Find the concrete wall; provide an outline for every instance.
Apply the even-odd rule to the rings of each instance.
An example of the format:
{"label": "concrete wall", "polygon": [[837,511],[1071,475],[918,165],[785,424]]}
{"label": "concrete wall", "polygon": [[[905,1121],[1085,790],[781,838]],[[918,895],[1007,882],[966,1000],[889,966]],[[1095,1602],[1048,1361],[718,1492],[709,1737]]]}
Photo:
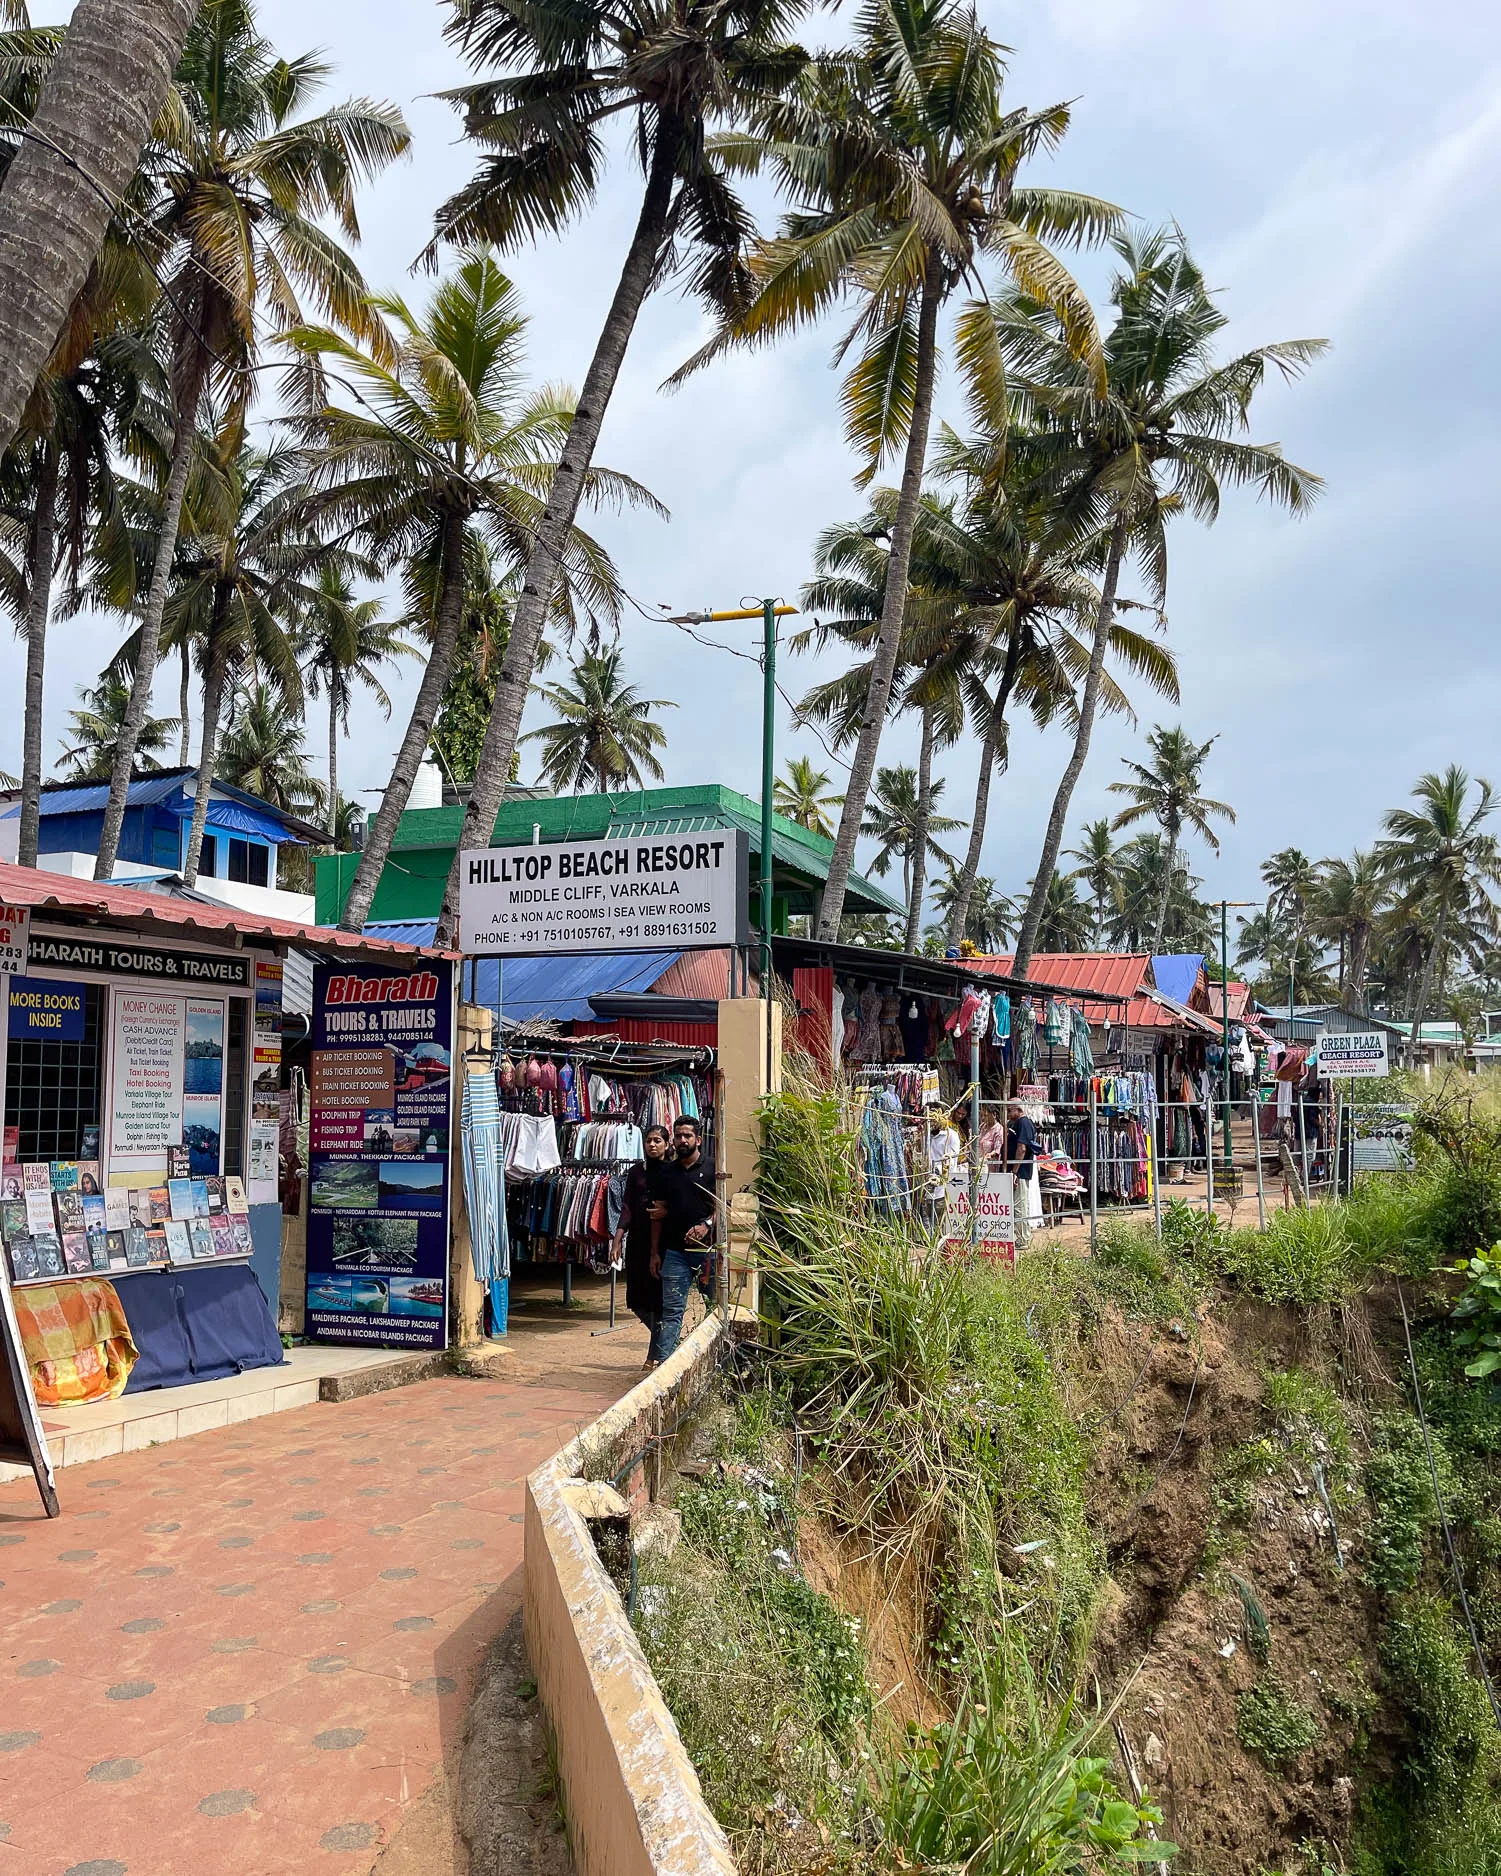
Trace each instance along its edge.
{"label": "concrete wall", "polygon": [[552,1727],[578,1876],[736,1876],[729,1845],[703,1797],[694,1769],[574,1498],[598,1494],[600,1487],[585,1488],[581,1474],[628,1467],[622,1486],[629,1496],[642,1497],[651,1482],[650,1452],[663,1427],[672,1425],[713,1376],[721,1327],[712,1316],[664,1364],[527,1481],[524,1586],[524,1634],[543,1706]]}

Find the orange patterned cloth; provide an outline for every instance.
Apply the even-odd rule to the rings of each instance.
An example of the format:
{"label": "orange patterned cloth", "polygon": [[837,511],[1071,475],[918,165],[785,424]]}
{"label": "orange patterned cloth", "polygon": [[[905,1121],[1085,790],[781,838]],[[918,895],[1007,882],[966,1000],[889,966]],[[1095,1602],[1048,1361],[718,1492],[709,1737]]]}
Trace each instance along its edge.
{"label": "orange patterned cloth", "polygon": [[118,1294],[111,1282],[98,1277],[69,1282],[27,1286],[13,1290],[18,1323],[39,1406],[61,1406],[114,1398],[122,1394],[138,1356]]}

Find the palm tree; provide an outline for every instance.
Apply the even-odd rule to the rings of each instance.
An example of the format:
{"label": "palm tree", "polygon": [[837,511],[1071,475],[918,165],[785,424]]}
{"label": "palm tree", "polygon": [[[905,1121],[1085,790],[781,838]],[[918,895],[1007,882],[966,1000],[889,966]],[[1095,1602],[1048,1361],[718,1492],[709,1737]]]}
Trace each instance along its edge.
{"label": "palm tree", "polygon": [[936,858],[952,873],[956,861],[941,845],[935,836],[961,828],[963,824],[937,811],[936,805],[946,786],[941,778],[931,782],[925,795],[919,784],[918,770],[906,765],[878,769],[861,828],[862,835],[879,843],[871,871],[884,878],[894,858],[901,859],[904,902],[907,907],[907,950],[915,949],[914,929],[921,914],[921,875],[918,870],[919,840],[924,843],[921,858]]}
{"label": "palm tree", "polygon": [[1495,807],[1490,783],[1478,778],[1473,806],[1470,800],[1471,778],[1461,766],[1452,763],[1443,774],[1426,773],[1411,791],[1418,807],[1392,810],[1382,818],[1386,835],[1375,850],[1398,896],[1398,913],[1421,916],[1430,932],[1410,1016],[1409,1062],[1414,1059],[1422,1025],[1449,946],[1459,931],[1494,934],[1499,920],[1486,888],[1501,885],[1501,850],[1495,834],[1484,828]]}
{"label": "palm tree", "polygon": [[[473,253],[439,286],[422,316],[395,295],[378,297],[373,307],[396,330],[396,356],[388,365],[330,329],[302,328],[288,339],[311,367],[297,433],[309,455],[309,522],[355,541],[374,564],[403,567],[410,623],[428,640],[425,668],[381,804],[372,822],[341,918],[345,929],[360,931],[433,729],[471,599],[493,579],[495,565],[511,573],[527,565],[559,459],[576,413],[572,393],[561,389],[527,390],[522,373],[527,322],[516,288],[488,253]],[[615,621],[620,593],[612,561],[588,535],[575,526],[568,537],[560,584],[552,588],[550,613],[570,636],[583,610]],[[664,512],[640,485],[606,469],[593,469],[584,489],[591,501],[634,502]],[[321,367],[332,359],[357,383],[360,409],[319,401]]]}
{"label": "palm tree", "polygon": [[1343,1009],[1358,1014],[1366,1013],[1366,986],[1375,927],[1389,897],[1389,883],[1381,862],[1373,851],[1356,851],[1350,860],[1326,860],[1320,864],[1318,894],[1314,907],[1316,931],[1324,940],[1338,942],[1340,953],[1340,999]]}
{"label": "palm tree", "polygon": [[[532,541],[458,847],[488,842],[510,770],[545,626],[606,413],[646,294],[676,271],[713,311],[723,316],[742,300],[746,283],[740,255],[752,225],[705,133],[709,125],[736,125],[794,80],[806,61],[801,49],[781,39],[796,17],[800,0],[642,0],[623,8],[604,0],[545,0],[523,9],[510,0],[461,0],[448,32],[472,65],[497,71],[451,96],[465,107],[467,132],[487,151],[476,177],[438,213],[438,240],[464,245],[484,241],[505,248],[531,242],[541,231],[559,231],[595,199],[605,146],[599,130],[626,114],[646,180],[635,228]],[[459,867],[456,853],[439,922],[439,942],[451,941],[457,916]]]}
{"label": "palm tree", "polygon": [[298,623],[297,639],[307,694],[313,699],[326,692],[328,703],[328,802],[339,803],[338,752],[341,735],[348,735],[350,705],[356,687],[365,688],[390,720],[392,701],[376,674],[380,666],[417,653],[384,614],[380,598],[355,599],[347,571],[333,561],[317,571],[305,612]]}
{"label": "palm tree", "polygon": [[324,789],[308,769],[301,714],[294,703],[275,686],[256,678],[235,697],[229,726],[220,747],[215,776],[293,814],[325,816],[328,798]]}
{"label": "palm tree", "polygon": [[302,324],[306,317],[299,293],[351,334],[379,346],[386,342],[353,260],[320,223],[333,218],[347,241],[359,240],[355,187],[407,152],[411,135],[396,107],[358,99],[304,120],[296,115],[329,74],[316,55],[283,60],[257,29],[252,0],[202,0],[178,65],[173,106],[165,113],[146,165],[159,193],[151,214],[151,240],[170,285],[162,316],[174,398],[172,443],[151,577],[143,604],[132,691],[105,815],[95,878],[113,876],[135,734],[148,709],[181,517],[204,397],[217,392],[230,420],[242,415],[250,400],[263,315],[279,333]]}
{"label": "palm tree", "polygon": [[615,649],[599,654],[587,654],[574,666],[572,683],[540,685],[538,693],[557,713],[556,720],[524,735],[521,742],[538,741],[543,746],[542,778],[558,790],[579,791],[591,781],[598,792],[642,787],[646,776],[659,781],[665,775],[656,752],[666,747],[666,733],[649,718],[653,710],[676,706],[666,700],[641,698],[635,687],[621,681],[621,651]]}
{"label": "palm tree", "polygon": [[[69,713],[67,736],[59,753],[57,777],[77,783],[106,781],[112,773],[118,741],[130,694],[129,685],[106,674],[95,687],[79,686],[77,693],[81,705]],[[157,757],[165,751],[177,726],[174,719],[147,718],[137,742],[136,775],[161,768]]]}
{"label": "palm tree", "polygon": [[1288,847],[1273,854],[1260,867],[1261,878],[1268,890],[1268,910],[1290,921],[1299,928],[1307,924],[1321,891],[1320,869],[1300,848]]}
{"label": "palm tree", "polygon": [[1102,574],[1090,665],[1080,697],[1074,745],[1052,805],[1033,893],[1017,943],[1016,971],[1025,974],[1071,802],[1090,747],[1106,650],[1128,548],[1134,548],[1154,602],[1161,605],[1167,581],[1166,520],[1184,509],[1207,523],[1217,517],[1223,485],[1251,486],[1297,513],[1306,508],[1321,486],[1316,477],[1288,462],[1279,447],[1240,441],[1253,399],[1271,369],[1294,379],[1324,350],[1324,341],[1295,341],[1258,348],[1220,365],[1213,362],[1212,342],[1226,323],[1178,230],[1116,239],[1124,267],[1111,289],[1118,316],[1104,346],[1103,384],[1080,365],[1053,315],[1012,297],[975,304],[965,314],[964,345],[988,348],[1010,364],[1009,390],[1040,432],[1029,445],[1044,462],[1051,454],[1056,485],[1081,532],[1093,533]]}
{"label": "palm tree", "polygon": [[1044,898],[1044,916],[1039,928],[1038,944],[1041,951],[1048,953],[1074,953],[1084,951],[1090,942],[1093,915],[1087,902],[1078,897],[1077,887],[1071,876],[1055,873]]}
{"label": "palm tree", "polygon": [[1069,877],[1085,886],[1095,902],[1093,942],[1097,948],[1103,946],[1109,911],[1120,907],[1122,892],[1122,865],[1120,851],[1113,842],[1111,822],[1104,817],[1085,825],[1079,846],[1066,853],[1080,863]]}
{"label": "palm tree", "polygon": [[1147,819],[1157,820],[1166,838],[1162,895],[1151,946],[1153,956],[1160,952],[1172,882],[1177,869],[1179,847],[1185,827],[1199,833],[1216,854],[1220,841],[1210,825],[1211,816],[1234,822],[1235,812],[1229,805],[1199,794],[1201,773],[1215,738],[1197,746],[1179,726],[1169,729],[1159,725],[1147,737],[1151,760],[1147,766],[1126,758],[1125,765],[1133,779],[1109,784],[1109,791],[1127,796],[1130,804],[1116,816],[1111,826],[1116,831]]}
{"label": "palm tree", "polygon": [[[1158,948],[1177,951],[1208,951],[1212,935],[1211,911],[1197,897],[1202,881],[1187,871],[1180,852],[1169,870],[1166,841],[1160,833],[1139,835],[1119,848],[1120,880],[1118,901],[1111,914],[1108,936],[1113,949],[1131,951],[1152,950],[1154,939]],[[1160,935],[1156,931],[1166,889],[1167,910]]]}
{"label": "palm tree", "polygon": [[[11,446],[29,400],[100,251],[115,205],[127,198],[148,133],[167,95],[172,71],[198,7],[197,0],[79,0],[43,82],[27,136],[5,166],[0,201],[0,451]],[[0,19],[26,25],[25,6],[6,0]],[[5,127],[7,153],[15,130]]]}
{"label": "palm tree", "polygon": [[[979,875],[970,885],[969,911],[960,942],[968,941],[983,953],[1003,952],[1014,929],[1016,912],[1013,902],[997,891],[994,879]],[[958,873],[952,867],[937,884],[934,894],[935,908],[941,915],[941,921],[927,929],[928,946],[940,955],[949,947],[948,930],[953,904],[961,886]]]}
{"label": "palm tree", "polygon": [[[175,647],[187,639],[197,646],[202,674],[200,741],[193,810],[182,871],[186,886],[196,883],[208,808],[217,767],[225,697],[253,671],[269,678],[301,718],[302,688],[293,633],[294,621],[310,596],[301,576],[326,552],[297,534],[295,524],[304,464],[295,451],[281,444],[264,451],[244,446],[240,424],[233,418],[215,434],[200,439],[201,488],[188,506],[191,531],[181,536],[172,589],[163,620],[163,642]],[[135,642],[136,670],[141,651]]]}
{"label": "palm tree", "polygon": [[831,778],[829,773],[818,769],[812,759],[800,756],[788,759],[783,776],[775,778],[773,788],[773,804],[776,811],[809,831],[831,838],[834,828],[827,809],[839,805],[840,797],[828,793]]}
{"label": "palm tree", "polygon": [[751,262],[757,291],[685,369],[692,369],[732,343],[761,343],[810,322],[845,297],[862,301],[860,314],[835,356],[860,348],[842,392],[847,433],[865,458],[868,482],[888,455],[901,451],[903,466],[889,549],[890,571],[864,712],[820,915],[820,936],[836,934],[895,673],[931,423],[943,308],[960,281],[974,279],[985,257],[997,260],[1019,284],[1056,310],[1075,355],[1099,372],[1099,339],[1089,304],[1044,242],[1098,238],[1115,226],[1119,212],[1093,198],[1017,185],[1026,159],[1056,146],[1069,126],[1067,105],[1035,113],[1002,108],[1003,54],[966,0],[866,0],[855,16],[854,44],[822,59],[795,96],[766,110],[756,136],[726,139],[726,148],[747,169],[771,168],[794,204],[777,239],[764,243]]}

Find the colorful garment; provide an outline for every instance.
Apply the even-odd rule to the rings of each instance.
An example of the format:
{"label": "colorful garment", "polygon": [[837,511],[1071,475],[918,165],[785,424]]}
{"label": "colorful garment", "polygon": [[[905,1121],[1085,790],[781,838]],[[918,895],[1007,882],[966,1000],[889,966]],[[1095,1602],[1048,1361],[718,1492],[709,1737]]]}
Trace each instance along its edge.
{"label": "colorful garment", "polygon": [[122,1394],[139,1355],[115,1286],[105,1279],[87,1279],[76,1282],[26,1286],[13,1292],[16,1315],[39,1406],[62,1406],[116,1398]]}

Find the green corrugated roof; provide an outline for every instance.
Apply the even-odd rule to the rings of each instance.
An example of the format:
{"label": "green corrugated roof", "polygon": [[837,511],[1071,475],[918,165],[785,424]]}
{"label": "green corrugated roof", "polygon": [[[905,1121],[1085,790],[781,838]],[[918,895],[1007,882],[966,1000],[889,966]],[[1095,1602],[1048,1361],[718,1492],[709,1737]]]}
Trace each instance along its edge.
{"label": "green corrugated roof", "polygon": [[[534,825],[545,842],[613,836],[668,835],[735,827],[748,833],[753,863],[759,860],[760,810],[758,802],[719,784],[620,793],[505,800],[498,812],[490,845],[521,845],[532,841]],[[407,811],[403,815],[372,906],[372,919],[435,917],[466,810],[455,806]],[[780,815],[773,815],[774,886],[778,897],[806,898],[826,879],[834,842]],[[318,921],[336,922],[359,856],[337,855],[315,860]],[[902,913],[901,903],[865,877],[851,873],[846,898],[848,912]],[[792,903],[794,912],[808,907]]]}

